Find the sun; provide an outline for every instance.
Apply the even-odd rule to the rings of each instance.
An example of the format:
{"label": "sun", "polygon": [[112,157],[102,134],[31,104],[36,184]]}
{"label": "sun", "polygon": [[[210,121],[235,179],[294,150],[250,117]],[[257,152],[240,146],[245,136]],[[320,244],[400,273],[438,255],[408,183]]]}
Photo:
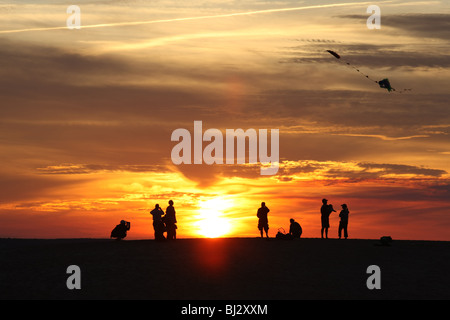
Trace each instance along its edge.
{"label": "sun", "polygon": [[206,200],[200,202],[199,207],[199,213],[198,220],[196,224],[199,234],[205,237],[211,238],[215,238],[223,236],[229,233],[231,229],[231,224],[228,218],[224,214],[228,209],[232,207],[232,201],[222,198],[215,198]]}

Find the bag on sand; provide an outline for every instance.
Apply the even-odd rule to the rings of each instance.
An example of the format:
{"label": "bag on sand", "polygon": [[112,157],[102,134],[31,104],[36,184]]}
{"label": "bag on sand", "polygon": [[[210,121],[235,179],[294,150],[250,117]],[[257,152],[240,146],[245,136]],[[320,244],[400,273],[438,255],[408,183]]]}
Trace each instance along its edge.
{"label": "bag on sand", "polygon": [[283,240],[292,240],[293,238],[294,237],[290,234],[286,234],[284,229],[283,228],[279,228],[278,231],[277,236],[276,234],[276,239]]}

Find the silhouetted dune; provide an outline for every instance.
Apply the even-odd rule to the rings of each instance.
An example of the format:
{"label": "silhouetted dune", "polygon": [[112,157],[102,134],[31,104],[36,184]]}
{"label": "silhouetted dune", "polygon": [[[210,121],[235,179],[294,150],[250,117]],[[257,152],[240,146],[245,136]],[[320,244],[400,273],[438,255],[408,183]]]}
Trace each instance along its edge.
{"label": "silhouetted dune", "polygon": [[[450,268],[450,242],[394,240],[391,246],[379,246],[379,240],[302,239],[289,241],[254,238],[227,238],[223,239],[179,239],[173,242],[158,242],[150,240],[68,239],[48,240],[0,239],[1,258],[0,273],[0,299],[219,299],[223,300],[296,299],[450,299],[450,281],[448,275]],[[69,290],[65,284],[69,275],[66,271],[69,265],[78,265],[81,271],[81,289]],[[381,289],[369,290],[366,284],[369,275],[366,268],[371,265],[378,265],[381,271]]]}

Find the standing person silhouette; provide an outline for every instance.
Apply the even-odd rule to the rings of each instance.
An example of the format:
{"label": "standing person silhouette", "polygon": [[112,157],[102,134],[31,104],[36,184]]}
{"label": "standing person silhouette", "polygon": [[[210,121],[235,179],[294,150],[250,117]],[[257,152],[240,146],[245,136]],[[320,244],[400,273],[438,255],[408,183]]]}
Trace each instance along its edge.
{"label": "standing person silhouette", "polygon": [[176,222],[177,224],[175,208],[173,206],[173,202],[174,201],[170,200],[169,205],[166,209],[166,213],[164,217],[164,222],[166,226],[167,232],[167,239],[170,240],[175,240],[176,238],[176,228],[177,230]]}
{"label": "standing person silhouette", "polygon": [[339,215],[340,219],[339,227],[338,232],[339,239],[341,239],[341,235],[343,229],[344,232],[344,238],[347,239],[348,235],[347,229],[348,225],[349,210],[346,204],[342,204],[342,209]]}
{"label": "standing person silhouette", "polygon": [[257,217],[259,218],[258,225],[258,229],[260,230],[261,238],[263,238],[263,230],[265,231],[267,239],[268,237],[268,231],[269,227],[268,222],[268,218],[267,216],[269,211],[270,211],[268,207],[266,207],[265,202],[262,202],[260,207],[257,212]]}
{"label": "standing person silhouette", "polygon": [[153,217],[153,225],[155,237],[155,240],[165,240],[164,233],[165,226],[162,220],[162,215],[164,215],[164,212],[159,205],[160,204],[156,204],[155,207],[150,213]]}
{"label": "standing person silhouette", "polygon": [[323,238],[323,233],[325,229],[325,235],[327,239],[328,237],[328,229],[330,226],[329,221],[329,217],[332,212],[336,212],[331,204],[329,206],[327,203],[328,200],[327,199],[323,199],[322,202],[323,204],[321,208],[321,226],[322,224],[321,233],[321,238]]}

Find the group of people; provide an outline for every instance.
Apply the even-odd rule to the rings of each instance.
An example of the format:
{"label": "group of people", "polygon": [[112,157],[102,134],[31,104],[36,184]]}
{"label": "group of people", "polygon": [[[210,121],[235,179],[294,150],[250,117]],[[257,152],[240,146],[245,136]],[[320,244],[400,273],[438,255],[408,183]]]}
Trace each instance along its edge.
{"label": "group of people", "polygon": [[[175,209],[173,205],[174,204],[172,200],[169,200],[169,205],[166,209],[165,215],[161,207],[157,203],[154,209],[150,213],[153,217],[153,225],[155,236],[155,240],[161,241],[162,240],[175,240],[176,238],[177,222],[176,217],[176,213]],[[164,232],[167,232],[167,239],[164,235]]]}
{"label": "group of people", "polygon": [[[166,240],[175,240],[177,227],[176,212],[174,206],[173,207],[174,202],[170,199],[169,205],[166,209],[165,213],[159,205],[160,204],[156,204],[154,209],[150,213],[153,217],[153,224],[155,239],[159,241]],[[130,222],[123,220],[111,231],[111,238],[116,238],[116,240],[121,240],[127,236],[127,231],[130,230]],[[163,235],[167,231],[167,238]]]}
{"label": "group of people", "polygon": [[[324,238],[324,230],[325,232],[325,237],[328,238],[328,230],[330,227],[329,221],[329,217],[332,212],[336,212],[331,204],[328,204],[328,199],[322,199],[321,216],[321,222],[322,226],[321,231],[321,238]],[[341,240],[342,231],[344,231],[344,238],[347,239],[348,237],[348,229],[347,231],[348,224],[349,210],[346,204],[341,204],[342,209],[339,214],[340,220],[338,231],[338,236]]]}
{"label": "group of people", "polygon": [[[328,229],[330,228],[329,217],[332,212],[336,212],[331,204],[329,204],[327,199],[322,199],[321,216],[321,238],[324,238],[324,230],[325,232],[325,238],[328,238]],[[268,214],[270,211],[264,202],[262,202],[260,207],[257,212],[258,222],[258,228],[260,232],[261,238],[263,238],[263,231],[265,232],[267,239],[269,227],[268,222]],[[342,209],[339,214],[340,220],[338,231],[338,236],[341,240],[342,230],[345,239],[349,238],[348,237],[348,224],[349,210],[346,204],[342,204]],[[291,218],[290,223],[289,233],[287,235],[291,238],[300,238],[302,233],[302,228],[298,222]]]}
{"label": "group of people", "polygon": [[[261,238],[263,238],[263,231],[265,232],[266,238],[269,238],[268,233],[269,228],[268,221],[268,214],[271,210],[266,206],[265,202],[261,202],[261,207],[257,210],[258,224],[258,228],[260,232]],[[289,237],[289,239],[296,238],[300,238],[302,233],[302,228],[298,222],[296,222],[292,217],[290,220],[290,224],[289,233],[286,235],[281,235],[284,236]]]}
{"label": "group of people", "polygon": [[[150,213],[153,217],[153,224],[155,240],[175,240],[177,227],[176,213],[173,204],[175,203],[170,199],[169,205],[166,209],[165,213],[157,203],[154,209]],[[328,229],[330,228],[329,217],[332,212],[336,212],[331,204],[328,204],[328,199],[322,199],[322,206],[320,210],[321,214],[321,238],[328,237]],[[260,233],[262,239],[264,231],[266,236],[269,239],[268,232],[269,228],[268,219],[268,214],[270,211],[265,202],[261,202],[261,207],[257,210],[258,224],[258,228]],[[347,229],[348,225],[349,210],[346,204],[342,204],[342,209],[339,214],[340,220],[338,231],[339,240],[341,239],[342,231],[345,239],[349,238]],[[112,231],[111,236],[121,240],[126,237],[126,233],[130,228],[130,223],[122,220],[120,224]],[[289,232],[287,235],[290,238],[300,238],[302,233],[302,226],[291,217]],[[167,238],[163,235],[167,231]]]}

